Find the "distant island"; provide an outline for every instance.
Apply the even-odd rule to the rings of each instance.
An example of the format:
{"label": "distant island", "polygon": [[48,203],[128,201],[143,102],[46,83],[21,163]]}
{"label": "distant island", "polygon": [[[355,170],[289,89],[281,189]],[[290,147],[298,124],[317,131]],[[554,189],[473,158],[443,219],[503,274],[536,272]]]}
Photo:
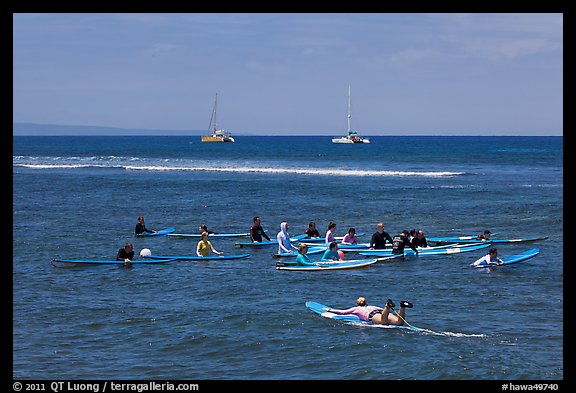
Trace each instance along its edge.
{"label": "distant island", "polygon": [[117,136],[132,135],[163,135],[186,136],[199,136],[205,134],[207,130],[171,130],[149,129],[131,129],[114,127],[100,126],[72,125],[39,124],[37,123],[13,123],[13,135],[30,136],[50,136],[83,135],[106,136],[119,135]]}

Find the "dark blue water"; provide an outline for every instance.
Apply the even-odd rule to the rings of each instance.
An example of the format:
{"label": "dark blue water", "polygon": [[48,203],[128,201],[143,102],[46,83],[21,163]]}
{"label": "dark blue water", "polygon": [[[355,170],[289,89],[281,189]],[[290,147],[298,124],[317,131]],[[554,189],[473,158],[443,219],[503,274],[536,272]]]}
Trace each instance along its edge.
{"label": "dark blue water", "polygon": [[[559,137],[371,137],[371,145],[334,145],[328,137],[237,137],[235,144],[202,144],[197,137],[13,137],[13,377],[41,379],[278,379],[557,380],[563,378],[563,139]],[[501,238],[551,236],[546,241],[498,245],[501,257],[538,246],[542,252],[534,259],[489,273],[467,267],[485,251],[446,256],[411,257],[402,262],[382,263],[358,270],[305,273],[275,270],[274,248],[250,249],[249,259],[200,263],[183,261],[125,269],[112,266],[52,267],[52,258],[95,259],[113,258],[125,241],[133,241],[136,251],[148,247],[157,255],[194,254],[196,240],[165,237],[133,238],[137,215],[145,215],[148,228],[176,227],[177,232],[192,233],[202,223],[219,232],[247,232],[253,216],[259,214],[270,237],[276,235],[282,221],[288,221],[292,235],[303,232],[310,220],[316,221],[323,235],[330,220],[336,222],[338,236],[352,226],[369,237],[380,220],[392,236],[404,229],[422,228],[429,237],[471,235],[489,229]],[[318,317],[303,306],[309,299],[336,307],[349,307],[360,294],[373,304],[384,304],[387,298],[414,302],[406,317],[410,323],[442,334],[354,326]],[[215,248],[230,254],[246,251],[233,246],[237,239],[212,239]]]}

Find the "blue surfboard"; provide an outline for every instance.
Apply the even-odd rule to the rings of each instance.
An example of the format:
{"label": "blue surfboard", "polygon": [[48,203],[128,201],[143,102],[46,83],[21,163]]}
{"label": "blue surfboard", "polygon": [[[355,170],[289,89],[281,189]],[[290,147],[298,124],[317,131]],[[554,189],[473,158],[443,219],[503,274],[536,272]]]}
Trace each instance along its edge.
{"label": "blue surfboard", "polygon": [[471,264],[470,267],[481,268],[493,268],[500,267],[517,263],[521,262],[534,257],[540,253],[540,249],[535,248],[507,257],[501,258],[503,262],[497,265],[493,264],[485,264],[485,263],[477,265]]}
{"label": "blue surfboard", "polygon": [[[420,256],[441,255],[448,255],[479,250],[491,246],[491,243],[488,242],[484,244],[480,244],[465,246],[451,247],[443,248],[421,249],[417,255],[411,248],[406,248],[403,255],[416,255]],[[393,255],[391,250],[371,250],[364,252],[360,252],[360,255],[369,256],[373,257],[380,256],[384,257]]]}
{"label": "blue surfboard", "polygon": [[[54,265],[57,264],[64,265],[68,265],[72,264],[77,265],[83,264],[92,265],[123,265],[126,263],[122,260],[99,260],[77,259],[54,259],[50,262]],[[156,260],[150,259],[136,259],[131,262],[132,265],[149,264],[159,264],[174,261],[174,259],[160,259]]]}
{"label": "blue surfboard", "polygon": [[358,324],[375,326],[389,328],[393,328],[409,330],[413,331],[426,332],[428,331],[428,329],[424,329],[413,326],[405,325],[385,325],[375,324],[371,322],[361,320],[358,316],[354,315],[341,315],[335,314],[325,310],[331,307],[315,302],[309,301],[305,303],[305,304],[308,309],[313,312],[323,317],[336,320]]}
{"label": "blue surfboard", "polygon": [[209,260],[229,260],[246,258],[250,256],[249,252],[244,254],[226,255],[214,255],[204,256],[192,255],[184,256],[186,255],[177,256],[179,255],[169,256],[148,256],[143,258],[151,259],[155,259],[186,260],[192,261]]}
{"label": "blue surfboard", "polygon": [[371,265],[379,261],[376,259],[364,259],[360,260],[338,261],[322,261],[318,262],[314,265],[297,265],[293,263],[284,264],[280,264],[275,268],[278,270],[299,271],[304,272],[318,271],[339,270],[352,269],[359,268]]}
{"label": "blue surfboard", "polygon": [[157,236],[166,235],[175,231],[175,228],[167,228],[154,232],[143,232],[135,235],[138,237],[144,237]]}
{"label": "blue surfboard", "polygon": [[[241,237],[250,236],[250,234],[248,233],[218,233],[216,234],[211,234],[210,233],[209,238],[222,238],[237,237]],[[201,234],[199,233],[192,233],[188,234],[184,233],[170,233],[166,236],[170,237],[189,238],[193,238],[197,239],[201,238]]]}

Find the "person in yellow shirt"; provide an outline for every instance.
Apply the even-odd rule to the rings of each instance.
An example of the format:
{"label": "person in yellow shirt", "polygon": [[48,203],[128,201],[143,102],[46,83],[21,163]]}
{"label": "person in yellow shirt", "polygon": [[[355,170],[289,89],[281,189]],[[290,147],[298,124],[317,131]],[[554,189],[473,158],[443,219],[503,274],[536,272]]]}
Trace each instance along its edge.
{"label": "person in yellow shirt", "polygon": [[196,252],[198,256],[202,256],[206,257],[210,255],[210,251],[218,255],[222,255],[223,253],[224,252],[217,251],[213,246],[209,240],[208,241],[209,233],[205,231],[203,233],[202,231],[201,239],[198,244]]}

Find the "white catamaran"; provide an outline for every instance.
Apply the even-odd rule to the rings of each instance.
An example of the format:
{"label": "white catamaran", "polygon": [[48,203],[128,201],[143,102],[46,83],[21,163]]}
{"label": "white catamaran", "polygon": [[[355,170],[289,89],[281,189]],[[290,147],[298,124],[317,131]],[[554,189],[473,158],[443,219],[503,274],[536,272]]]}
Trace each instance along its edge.
{"label": "white catamaran", "polygon": [[332,143],[348,144],[357,143],[370,143],[369,139],[365,137],[360,137],[357,132],[352,130],[350,125],[351,113],[351,107],[350,103],[351,89],[349,85],[348,98],[348,113],[347,117],[348,127],[347,135],[342,137],[336,138],[332,138]]}
{"label": "white catamaran", "polygon": [[217,92],[216,97],[210,121],[209,128],[209,132],[213,133],[210,135],[202,136],[201,139],[202,142],[235,142],[234,138],[232,137],[230,132],[228,132],[223,129],[218,129],[216,121],[217,107]]}

